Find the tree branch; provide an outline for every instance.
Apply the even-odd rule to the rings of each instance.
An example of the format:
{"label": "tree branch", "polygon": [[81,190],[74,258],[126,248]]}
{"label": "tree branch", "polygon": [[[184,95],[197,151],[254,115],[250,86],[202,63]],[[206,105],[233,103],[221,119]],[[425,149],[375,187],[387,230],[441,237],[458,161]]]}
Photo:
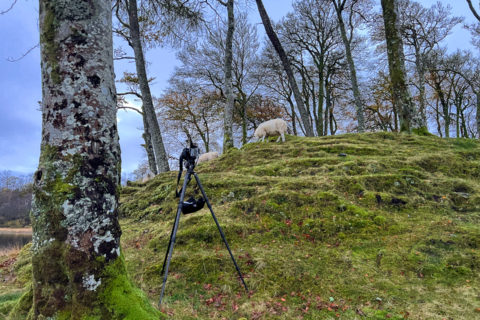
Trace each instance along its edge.
{"label": "tree branch", "polygon": [[466,0],[468,4],[471,11],[478,21],[480,22],[480,16],[477,12],[473,5],[471,0]]}
{"label": "tree branch", "polygon": [[13,1],[10,7],[7,9],[3,11],[0,11],[0,15],[6,14],[7,12],[11,11],[17,2],[19,0],[13,0]]}
{"label": "tree branch", "polygon": [[7,61],[12,62],[16,62],[22,59],[35,49],[39,47],[39,43],[36,44],[36,45],[32,47],[27,51],[19,57],[17,58],[10,58],[12,57],[7,58]]}
{"label": "tree branch", "polygon": [[144,115],[142,114],[144,113],[139,110],[135,108],[126,106],[118,106],[117,109],[131,110],[135,111],[141,115]]}
{"label": "tree branch", "polygon": [[114,60],[133,60],[136,58],[134,57],[126,56],[122,56],[120,57],[115,57]]}
{"label": "tree branch", "polygon": [[117,93],[118,96],[133,95],[137,96],[138,98],[142,99],[142,96],[138,93],[133,91],[129,91],[127,92]]}

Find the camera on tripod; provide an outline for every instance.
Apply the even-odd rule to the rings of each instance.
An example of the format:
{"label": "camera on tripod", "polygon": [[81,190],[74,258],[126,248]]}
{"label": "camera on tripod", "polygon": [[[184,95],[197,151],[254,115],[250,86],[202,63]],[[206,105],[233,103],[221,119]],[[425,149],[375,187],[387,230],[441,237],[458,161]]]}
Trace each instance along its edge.
{"label": "camera on tripod", "polygon": [[[164,273],[162,288],[159,301],[159,305],[161,305],[165,290],[169,267],[174,245],[176,240],[176,235],[178,228],[181,213],[186,214],[198,211],[204,207],[204,204],[207,204],[216,225],[228,251],[239,276],[246,291],[249,292],[241,272],[231,251],[221,227],[215,215],[211,205],[201,183],[199,178],[194,170],[199,154],[198,146],[193,143],[190,138],[190,147],[184,148],[179,159],[179,171],[177,179],[176,196],[180,198],[175,219],[162,269],[162,273]],[[192,196],[186,201],[184,201],[186,188],[193,175],[201,192],[203,196],[195,200]],[[179,193],[178,188],[183,169],[184,162],[187,169],[182,188]]]}
{"label": "camera on tripod", "polygon": [[188,169],[193,170],[196,164],[196,162],[199,156],[199,149],[197,145],[195,144],[190,140],[190,147],[184,148],[180,156],[179,161],[179,165],[181,169],[184,163],[185,163],[185,167]]}
{"label": "camera on tripod", "polygon": [[[187,170],[187,184],[190,180],[190,175],[193,171],[195,167],[197,160],[199,156],[199,147],[190,140],[190,147],[184,148],[179,158],[179,173],[177,179],[177,185],[176,196],[179,197],[182,189],[178,192],[178,186],[183,168],[183,164]],[[188,200],[180,203],[181,211],[185,214],[193,213],[202,209],[205,203],[205,198],[201,197],[196,200],[194,197],[190,197]]]}

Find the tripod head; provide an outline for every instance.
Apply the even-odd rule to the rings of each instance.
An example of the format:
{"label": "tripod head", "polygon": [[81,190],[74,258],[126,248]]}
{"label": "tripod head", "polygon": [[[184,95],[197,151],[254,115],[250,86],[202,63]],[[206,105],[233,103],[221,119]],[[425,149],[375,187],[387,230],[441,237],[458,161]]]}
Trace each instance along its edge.
{"label": "tripod head", "polygon": [[183,149],[179,159],[179,163],[180,171],[184,170],[182,169],[184,164],[186,169],[192,172],[195,166],[199,155],[199,150],[198,146],[189,139],[190,145],[191,146]]}
{"label": "tripod head", "polygon": [[178,187],[182,173],[184,165],[187,170],[187,176],[189,181],[191,173],[193,173],[199,154],[199,150],[197,145],[193,143],[189,137],[190,147],[184,148],[179,158],[179,171],[177,179],[177,184],[176,197],[180,197],[180,193],[183,188],[178,191]]}

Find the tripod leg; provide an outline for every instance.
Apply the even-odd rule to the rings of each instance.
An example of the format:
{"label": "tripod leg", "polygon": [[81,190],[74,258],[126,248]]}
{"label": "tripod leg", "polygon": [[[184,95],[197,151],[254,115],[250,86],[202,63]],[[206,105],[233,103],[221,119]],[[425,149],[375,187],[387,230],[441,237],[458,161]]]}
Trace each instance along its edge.
{"label": "tripod leg", "polygon": [[[179,217],[177,214],[174,221],[174,223],[172,226],[172,228],[169,241],[167,248],[167,249],[164,260],[161,272],[161,274],[163,274],[165,269],[167,258],[169,254],[170,250],[170,244],[172,241],[172,237],[173,237],[175,225],[177,221],[177,217],[178,219]],[[183,201],[182,199],[181,201]]]}
{"label": "tripod leg", "polygon": [[224,242],[232,260],[239,276],[244,286],[246,291],[248,292],[248,289],[245,282],[240,270],[232,253],[225,236],[219,223],[215,215],[211,205],[207,196],[201,184],[200,180],[195,172],[193,172],[193,174],[205,200],[210,211],[219,231],[222,238]]}
{"label": "tripod leg", "polygon": [[[164,272],[167,259],[168,256],[170,251],[170,245],[174,231],[176,221],[179,216],[177,214],[175,221],[175,222],[172,227],[172,230],[170,236],[169,245],[168,245],[166,254],[164,260],[161,272],[163,274]],[[188,174],[188,171],[185,177],[186,181],[187,179],[186,186],[184,182],[184,184],[181,189],[180,194],[182,194],[182,191],[187,188],[186,187],[191,180],[191,174]],[[183,202],[184,198],[180,198],[179,205]],[[187,177],[188,175],[188,179]]]}
{"label": "tripod leg", "polygon": [[184,201],[186,187],[190,178],[192,172],[188,171],[185,177],[181,193],[176,216],[169,243],[166,256],[165,255],[164,265],[162,268],[162,273],[165,268],[160,300],[159,298],[159,307],[163,299],[166,284],[168,273],[170,263],[172,255],[179,223],[182,207],[183,199]]}

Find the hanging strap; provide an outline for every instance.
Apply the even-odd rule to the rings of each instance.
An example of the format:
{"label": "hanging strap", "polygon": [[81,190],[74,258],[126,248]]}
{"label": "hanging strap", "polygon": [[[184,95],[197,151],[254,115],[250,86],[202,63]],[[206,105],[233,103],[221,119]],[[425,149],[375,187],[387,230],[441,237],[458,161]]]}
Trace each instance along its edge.
{"label": "hanging strap", "polygon": [[[179,170],[177,178],[176,193],[176,195],[177,199],[180,195],[182,189],[181,188],[179,192],[178,189],[179,183],[183,170],[183,160],[181,155],[179,163]],[[183,156],[183,153],[182,154]]]}
{"label": "hanging strap", "polygon": [[179,182],[183,171],[183,162],[188,156],[188,148],[184,148],[179,158],[179,172],[177,178],[176,192],[176,196],[177,198],[179,197],[182,190],[178,191]]}

